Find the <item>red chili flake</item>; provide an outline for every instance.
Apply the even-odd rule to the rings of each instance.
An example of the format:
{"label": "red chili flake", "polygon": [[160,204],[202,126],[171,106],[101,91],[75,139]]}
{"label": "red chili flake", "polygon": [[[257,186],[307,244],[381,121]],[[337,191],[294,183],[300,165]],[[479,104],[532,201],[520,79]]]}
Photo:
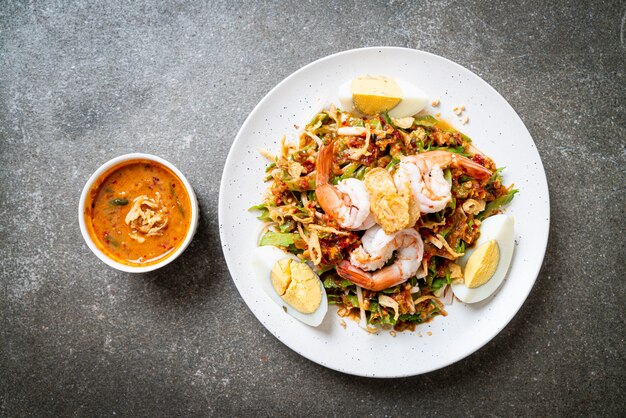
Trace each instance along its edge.
{"label": "red chili flake", "polygon": [[479,164],[484,166],[485,164],[485,160],[482,155],[478,154],[475,154],[473,158],[473,160]]}
{"label": "red chili flake", "polygon": [[312,172],[315,168],[315,163],[309,160],[307,160],[302,163],[302,164],[306,172],[307,173],[308,173]]}
{"label": "red chili flake", "polygon": [[348,145],[351,147],[357,147],[362,146],[362,142],[364,142],[358,137],[351,137],[348,142]]}

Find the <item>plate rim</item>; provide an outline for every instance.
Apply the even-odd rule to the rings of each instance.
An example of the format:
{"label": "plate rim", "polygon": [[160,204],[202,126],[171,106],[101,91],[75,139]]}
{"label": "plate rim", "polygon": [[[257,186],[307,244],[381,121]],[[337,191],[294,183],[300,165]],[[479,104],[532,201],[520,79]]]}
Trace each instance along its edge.
{"label": "plate rim", "polygon": [[[370,47],[355,48],[341,51],[319,58],[301,67],[283,79],[265,94],[248,115],[238,131],[229,149],[220,180],[220,184],[218,200],[218,223],[222,253],[227,265],[228,271],[241,297],[248,308],[265,329],[283,344],[306,359],[327,368],[351,375],[374,378],[397,378],[408,377],[426,374],[449,366],[475,354],[507,327],[525,303],[535,284],[543,266],[550,234],[550,192],[544,165],[538,148],[526,125],[519,115],[507,100],[490,84],[481,77],[469,69],[445,57],[429,52],[417,49],[393,46],[376,46]],[[227,168],[233,164],[235,145],[242,141],[242,133],[262,107],[280,87],[311,67],[325,61],[333,59],[339,56],[366,51],[377,51],[382,52],[382,50],[424,54],[447,62],[462,71],[466,71],[479,80],[502,100],[528,133],[538,157],[538,168],[543,175],[541,179],[547,192],[545,204],[546,210],[546,226],[541,252],[541,261],[535,271],[530,275],[532,282],[520,303],[506,318],[501,327],[496,327],[472,350],[447,359],[444,363],[433,367],[426,367],[423,371],[402,373],[362,373],[335,367],[310,357],[291,344],[279,337],[261,320],[260,315],[250,307],[243,294],[239,284],[233,276],[234,265],[227,257],[223,223],[225,210],[226,180]]]}

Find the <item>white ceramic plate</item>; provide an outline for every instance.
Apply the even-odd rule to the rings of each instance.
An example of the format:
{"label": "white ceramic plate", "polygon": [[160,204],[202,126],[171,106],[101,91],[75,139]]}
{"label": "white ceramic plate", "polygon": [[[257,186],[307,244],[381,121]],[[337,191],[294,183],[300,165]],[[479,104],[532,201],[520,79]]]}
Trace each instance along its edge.
{"label": "white ceramic plate", "polygon": [[[439,56],[411,49],[381,47],[346,51],[320,59],[302,68],[284,80],[265,96],[245,121],[232,146],[223,172],[219,201],[220,232],[224,254],[232,277],[241,295],[259,321],[284,344],[309,359],[329,368],[356,375],[378,377],[397,377],[421,374],[444,367],[473,353],[497,335],[515,315],[529,294],[541,267],[547,243],[549,226],[549,198],[546,177],[536,146],[520,118],[504,98],[479,77],[463,67]],[[520,191],[506,212],[515,216],[516,247],[509,273],[500,290],[483,302],[471,306],[456,302],[447,308],[449,315],[420,326],[415,332],[398,333],[395,337],[384,331],[374,335],[366,333],[350,320],[346,329],[340,326],[340,319],[332,306],[319,328],[312,328],[289,316],[264,293],[258,281],[267,279],[268,272],[255,271],[250,261],[261,223],[247,209],[261,201],[261,196],[267,185],[262,182],[267,161],[258,154],[259,147],[276,152],[281,135],[296,136],[294,125],[303,126],[340,84],[362,74],[387,75],[414,83],[431,97],[442,99],[439,107],[428,111],[439,114],[472,138],[476,146],[494,159],[498,166],[505,166],[505,183],[514,183]],[[463,126],[451,108],[464,104],[471,122]]]}

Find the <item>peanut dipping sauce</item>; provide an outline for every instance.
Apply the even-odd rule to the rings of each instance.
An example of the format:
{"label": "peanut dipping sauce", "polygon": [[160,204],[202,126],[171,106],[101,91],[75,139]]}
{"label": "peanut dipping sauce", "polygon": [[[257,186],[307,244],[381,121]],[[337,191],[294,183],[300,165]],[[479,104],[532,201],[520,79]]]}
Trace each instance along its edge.
{"label": "peanut dipping sauce", "polygon": [[89,191],[84,209],[85,223],[89,234],[97,247],[113,260],[126,265],[135,266],[145,266],[159,262],[174,252],[183,242],[190,229],[191,213],[191,205],[188,193],[181,180],[168,168],[154,161],[144,160],[131,160],[114,167],[105,173],[97,180]]}

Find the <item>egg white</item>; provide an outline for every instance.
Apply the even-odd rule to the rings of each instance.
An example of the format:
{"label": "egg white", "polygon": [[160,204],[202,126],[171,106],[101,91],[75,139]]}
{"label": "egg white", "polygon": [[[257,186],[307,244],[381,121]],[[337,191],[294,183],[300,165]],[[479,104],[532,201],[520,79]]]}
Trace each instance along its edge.
{"label": "egg white", "polygon": [[499,215],[491,216],[481,223],[480,228],[481,235],[477,241],[475,247],[466,251],[464,255],[456,261],[465,271],[465,266],[469,258],[475,249],[484,243],[491,240],[496,240],[498,244],[500,252],[500,257],[497,268],[490,280],[481,286],[474,288],[469,288],[463,283],[454,283],[451,285],[454,295],[463,302],[468,303],[474,303],[479,302],[487,298],[497,290],[503,282],[508,270],[514,250],[514,217],[501,214]]}
{"label": "egg white", "polygon": [[339,107],[342,111],[349,112],[353,112],[355,111],[353,99],[351,89],[351,84],[352,80],[349,80],[344,83],[340,85],[337,94],[337,98],[339,103]]}
{"label": "egg white", "polygon": [[[428,102],[428,96],[420,89],[411,83],[398,79],[394,79],[403,93],[403,97],[399,104],[387,112],[390,116],[398,119],[404,117],[413,116],[425,108]],[[347,112],[351,112],[360,113],[355,109],[352,95],[351,86],[352,80],[349,80],[339,86],[337,93],[339,105],[340,109]]]}
{"label": "egg white", "polygon": [[328,310],[328,304],[326,292],[320,279],[319,283],[322,293],[322,297],[320,305],[313,313],[307,314],[300,312],[287,304],[275,290],[272,284],[270,274],[276,262],[285,258],[290,258],[298,261],[302,261],[292,254],[287,253],[276,247],[270,246],[256,247],[253,253],[252,260],[253,269],[257,272],[257,279],[262,288],[271,299],[286,312],[295,318],[308,325],[315,327],[319,326],[323,320]]}
{"label": "egg white", "polygon": [[424,109],[428,102],[428,96],[421,89],[410,83],[396,78],[396,81],[403,93],[403,98],[400,103],[388,112],[389,116],[393,117],[397,119],[415,115],[419,112]]}

